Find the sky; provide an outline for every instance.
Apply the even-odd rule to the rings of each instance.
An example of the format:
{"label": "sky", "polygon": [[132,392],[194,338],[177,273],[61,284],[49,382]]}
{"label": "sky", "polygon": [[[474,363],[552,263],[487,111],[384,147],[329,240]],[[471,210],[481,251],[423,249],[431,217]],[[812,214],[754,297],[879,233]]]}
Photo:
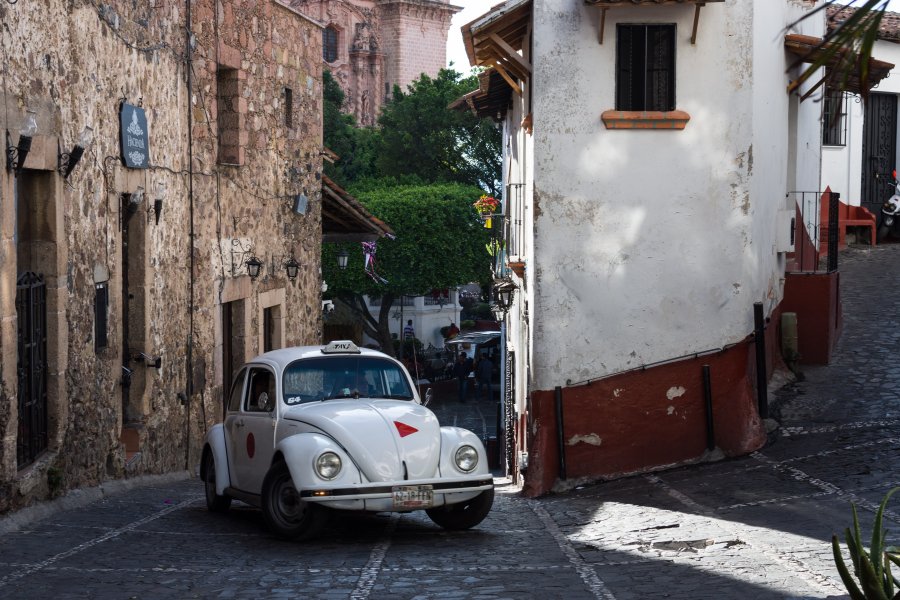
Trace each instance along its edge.
{"label": "sky", "polygon": [[[453,16],[447,42],[447,59],[448,65],[453,62],[456,71],[466,74],[470,71],[470,65],[465,50],[460,31],[461,27],[477,18],[488,11],[491,7],[502,2],[502,0],[450,0],[450,4],[463,7],[462,11]],[[899,4],[900,0],[892,0]]]}
{"label": "sky", "polygon": [[[448,66],[452,61],[456,70],[462,73],[469,73],[470,67],[461,36],[460,29],[463,25],[470,22],[485,13],[493,6],[502,2],[502,0],[449,0],[452,5],[464,7],[462,11],[453,16],[448,36],[447,49],[447,58]],[[888,10],[900,12],[900,0],[889,0]],[[844,3],[849,3],[849,0],[838,0]],[[857,7],[862,1],[858,0]]]}

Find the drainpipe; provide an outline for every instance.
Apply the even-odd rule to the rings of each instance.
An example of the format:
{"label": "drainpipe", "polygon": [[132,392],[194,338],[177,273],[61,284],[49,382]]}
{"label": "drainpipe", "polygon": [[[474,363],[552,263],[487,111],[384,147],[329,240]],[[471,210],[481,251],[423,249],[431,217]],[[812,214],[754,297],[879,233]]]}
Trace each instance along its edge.
{"label": "drainpipe", "polygon": [[557,427],[559,462],[559,477],[562,481],[567,479],[566,464],[566,457],[564,433],[563,418],[562,387],[556,385],[555,390],[556,418]]}
{"label": "drainpipe", "polygon": [[193,83],[192,70],[192,25],[191,0],[185,0],[186,10],[185,55],[188,136],[187,137],[188,163],[189,237],[189,297],[188,312],[189,322],[186,355],[186,397],[185,401],[186,415],[186,434],[185,469],[189,470],[191,439],[190,441],[191,401],[194,392],[193,377],[194,305],[194,206],[193,183],[192,112],[192,87]]}
{"label": "drainpipe", "polygon": [[712,396],[710,370],[710,365],[702,365],[702,371],[703,387],[706,411],[706,433],[707,449],[710,451],[714,450],[715,446],[714,426],[713,415]]}
{"label": "drainpipe", "polygon": [[765,335],[763,308],[763,302],[755,302],[754,307],[755,335],[756,377],[758,403],[758,410],[760,418],[764,419],[768,418],[767,381]]}

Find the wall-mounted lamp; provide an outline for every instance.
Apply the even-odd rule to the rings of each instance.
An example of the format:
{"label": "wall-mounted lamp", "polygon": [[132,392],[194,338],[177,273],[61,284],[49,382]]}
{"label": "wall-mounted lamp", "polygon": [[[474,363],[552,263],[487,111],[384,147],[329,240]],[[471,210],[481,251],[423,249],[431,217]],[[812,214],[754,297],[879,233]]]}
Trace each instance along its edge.
{"label": "wall-mounted lamp", "polygon": [[142,352],[141,352],[134,356],[132,360],[135,362],[139,362],[143,361],[146,367],[160,369],[161,367],[161,357],[152,357]]}
{"label": "wall-mounted lamp", "polygon": [[299,194],[294,196],[293,203],[293,212],[299,215],[303,215],[306,213],[308,206],[308,198],[303,194]]}
{"label": "wall-mounted lamp", "polygon": [[255,256],[251,256],[246,262],[247,272],[251,279],[255,279],[259,277],[263,263]]}
{"label": "wall-mounted lamp", "polygon": [[[248,241],[245,245],[240,238],[232,238],[231,265],[232,276],[238,276],[243,267],[246,267],[248,276],[249,275],[254,279],[258,277],[261,269],[262,263],[259,259],[251,255],[254,246]],[[251,273],[251,260],[254,264],[255,274]]]}
{"label": "wall-mounted lamp", "polygon": [[348,263],[348,259],[349,255],[346,249],[341,249],[337,256],[338,265],[341,270],[346,269]]}
{"label": "wall-mounted lamp", "polygon": [[284,267],[288,277],[292,281],[296,279],[299,273],[300,263],[292,256],[284,263]]}
{"label": "wall-mounted lamp", "polygon": [[272,255],[270,263],[270,273],[274,274],[280,266],[284,268],[288,278],[292,281],[296,279],[299,273],[300,263],[294,258],[293,253],[290,255]]}
{"label": "wall-mounted lamp", "polygon": [[25,123],[21,129],[17,145],[13,146],[10,134],[8,130],[6,132],[6,168],[17,173],[21,172],[27,156],[30,151],[33,137],[37,131],[36,112],[29,110],[26,113]]}
{"label": "wall-mounted lamp", "polygon": [[89,126],[85,126],[80,135],[78,141],[72,148],[69,153],[58,153],[58,170],[64,178],[68,178],[69,176],[83,156],[84,153],[93,141],[93,129]]}
{"label": "wall-mounted lamp", "polygon": [[163,206],[163,201],[166,191],[166,184],[161,181],[157,183],[155,193],[155,198],[153,203],[153,207],[149,209],[149,212],[153,213],[155,218],[155,222],[158,226]]}
{"label": "wall-mounted lamp", "polygon": [[497,306],[504,314],[512,307],[515,292],[517,288],[516,284],[511,279],[505,278],[504,279],[496,280],[494,284],[493,291],[494,298]]}

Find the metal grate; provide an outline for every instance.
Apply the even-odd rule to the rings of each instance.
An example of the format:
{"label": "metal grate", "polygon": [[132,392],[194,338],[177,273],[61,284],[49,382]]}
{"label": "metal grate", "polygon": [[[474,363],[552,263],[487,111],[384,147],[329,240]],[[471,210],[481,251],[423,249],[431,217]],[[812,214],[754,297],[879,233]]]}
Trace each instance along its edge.
{"label": "metal grate", "polygon": [[786,270],[792,272],[832,272],[838,269],[838,236],[839,232],[838,213],[840,194],[833,192],[798,192],[788,193],[794,200],[802,218],[795,220],[794,237],[794,252],[788,255],[789,261]]}
{"label": "metal grate", "polygon": [[17,443],[17,468],[21,469],[30,464],[47,448],[48,441],[47,428],[47,386],[46,285],[41,275],[31,272],[26,272],[20,276],[17,282],[16,307],[18,319],[18,420]]}
{"label": "metal grate", "polygon": [[846,124],[847,102],[848,94],[844,93],[839,90],[830,90],[824,95],[823,118],[823,145],[830,146],[846,146]]}

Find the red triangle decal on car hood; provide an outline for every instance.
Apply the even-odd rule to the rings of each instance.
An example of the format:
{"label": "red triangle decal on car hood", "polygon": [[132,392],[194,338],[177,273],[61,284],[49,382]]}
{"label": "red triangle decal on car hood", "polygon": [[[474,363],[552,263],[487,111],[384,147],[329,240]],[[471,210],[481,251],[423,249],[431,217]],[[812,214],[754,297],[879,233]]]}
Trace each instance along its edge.
{"label": "red triangle decal on car hood", "polygon": [[394,425],[395,425],[398,431],[401,438],[405,437],[418,431],[418,429],[398,421],[394,421]]}

